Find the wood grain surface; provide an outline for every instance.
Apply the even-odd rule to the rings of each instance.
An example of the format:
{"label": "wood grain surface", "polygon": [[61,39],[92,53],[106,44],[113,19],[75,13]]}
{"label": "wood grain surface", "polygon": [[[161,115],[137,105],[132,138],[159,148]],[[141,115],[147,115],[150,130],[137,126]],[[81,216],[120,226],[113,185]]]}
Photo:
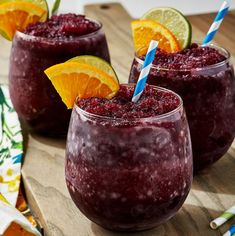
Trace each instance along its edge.
{"label": "wood grain surface", "polygon": [[[185,203],[176,216],[166,223],[152,230],[131,234],[116,233],[104,230],[84,217],[75,206],[70,197],[65,185],[64,174],[65,140],[61,140],[51,139],[28,133],[26,128],[24,128],[25,146],[26,147],[24,163],[22,171],[23,178],[29,202],[32,209],[39,218],[45,230],[45,235],[50,236],[125,236],[129,235],[138,236],[158,236],[168,235],[173,236],[177,235],[182,236],[196,236],[200,235],[205,236],[220,235],[228,229],[229,225],[235,222],[235,218],[217,230],[211,230],[209,227],[209,222],[231,206],[235,204],[235,143],[224,157],[212,166],[194,178],[192,189]],[[107,4],[105,5],[90,5],[86,7],[86,12],[88,16],[98,19],[103,23],[110,49],[113,65],[119,76],[121,82],[126,82],[133,57],[132,39],[130,28],[130,24],[131,19],[127,12],[118,4]],[[230,13],[224,21],[216,38],[216,42],[225,47],[235,56],[235,49],[234,45],[235,39],[235,17],[234,13]],[[197,41],[202,41],[215,14],[206,14],[208,15],[192,16],[189,19],[193,25],[193,38]],[[8,65],[11,44],[0,38],[0,83],[7,83]]]}

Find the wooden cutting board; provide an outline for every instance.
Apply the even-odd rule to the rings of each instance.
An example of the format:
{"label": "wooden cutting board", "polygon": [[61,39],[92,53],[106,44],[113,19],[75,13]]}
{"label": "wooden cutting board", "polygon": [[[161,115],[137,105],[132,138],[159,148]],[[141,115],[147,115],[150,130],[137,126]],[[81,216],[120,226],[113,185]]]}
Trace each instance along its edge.
{"label": "wooden cutting board", "polygon": [[[44,228],[45,235],[52,236],[145,236],[167,235],[172,236],[177,235],[196,236],[200,235],[205,236],[220,235],[228,229],[230,224],[235,223],[235,218],[216,231],[209,228],[209,222],[231,206],[235,204],[235,143],[224,157],[211,167],[205,170],[199,175],[194,178],[192,189],[184,205],[175,217],[166,223],[152,230],[131,234],[116,233],[105,230],[93,223],[83,216],[75,206],[70,197],[65,184],[64,175],[65,139],[57,140],[29,134],[25,131],[25,158],[22,173],[28,199],[32,209],[38,217]],[[132,20],[127,12],[118,4],[106,4],[104,5],[90,5],[86,7],[86,12],[87,16],[97,19],[103,23],[110,49],[113,65],[119,76],[122,83],[127,81],[133,55],[132,40],[129,22]],[[235,49],[234,45],[235,39],[235,14],[230,12],[216,37],[216,42],[225,47],[235,56]],[[197,41],[201,41],[207,31],[210,24],[213,20],[214,14],[209,14],[205,15],[188,17],[193,25],[193,38]],[[7,82],[9,49],[11,44],[0,38],[0,83]]]}

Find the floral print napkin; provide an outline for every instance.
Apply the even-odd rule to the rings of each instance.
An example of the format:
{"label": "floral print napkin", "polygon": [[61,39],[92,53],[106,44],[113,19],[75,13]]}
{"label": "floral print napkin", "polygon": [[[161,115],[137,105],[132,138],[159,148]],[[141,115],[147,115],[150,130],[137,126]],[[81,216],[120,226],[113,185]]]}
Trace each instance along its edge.
{"label": "floral print napkin", "polygon": [[0,148],[0,192],[7,200],[12,206],[16,205],[17,198],[19,190],[20,182],[21,168],[21,164],[23,152],[23,139],[22,135],[21,128],[17,115],[11,103],[9,95],[7,86],[1,86],[0,89]]}
{"label": "floral print napkin", "polygon": [[41,235],[25,216],[23,216],[21,212],[15,208],[17,202],[20,186],[21,170],[21,166],[23,154],[23,139],[21,127],[16,113],[11,102],[7,86],[0,85],[0,235],[5,235],[3,236],[12,235],[19,236],[23,235],[28,236],[34,235],[41,236]]}

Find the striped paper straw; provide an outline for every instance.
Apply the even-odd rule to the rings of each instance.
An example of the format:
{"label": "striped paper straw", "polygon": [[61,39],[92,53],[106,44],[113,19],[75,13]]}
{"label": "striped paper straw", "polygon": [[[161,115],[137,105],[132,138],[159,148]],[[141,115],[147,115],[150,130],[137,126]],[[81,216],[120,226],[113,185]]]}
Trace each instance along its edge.
{"label": "striped paper straw", "polygon": [[134,93],[132,98],[132,102],[137,102],[143,92],[151,66],[155,56],[158,44],[158,41],[151,40],[150,44],[149,45],[148,51],[146,55],[144,63],[136,85]]}
{"label": "striped paper straw", "polygon": [[234,216],[235,216],[235,205],[233,206],[222,214],[222,215],[215,219],[211,222],[210,221],[210,226],[212,229],[216,229],[217,228],[223,224],[227,221]]}
{"label": "striped paper straw", "polygon": [[225,236],[231,236],[235,235],[235,225],[234,225],[232,226],[231,226],[229,230],[224,234],[222,235]]}
{"label": "striped paper straw", "polygon": [[229,7],[229,3],[226,1],[224,1],[217,15],[214,20],[214,21],[209,30],[207,34],[202,43],[202,46],[205,46],[210,43],[213,39],[219,27],[228,11]]}

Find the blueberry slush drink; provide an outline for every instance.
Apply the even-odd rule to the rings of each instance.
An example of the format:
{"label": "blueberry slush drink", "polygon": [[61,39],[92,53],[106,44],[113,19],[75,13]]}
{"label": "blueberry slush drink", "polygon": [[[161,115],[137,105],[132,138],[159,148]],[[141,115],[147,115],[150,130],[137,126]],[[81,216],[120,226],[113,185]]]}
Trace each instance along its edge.
{"label": "blueberry slush drink", "polygon": [[[191,135],[195,170],[199,170],[211,164],[223,156],[229,148],[234,138],[235,130],[235,88],[234,71],[230,59],[230,54],[224,49],[220,47],[211,45],[211,46],[202,47],[196,44],[192,44],[190,48],[177,53],[168,53],[158,50],[148,79],[148,83],[161,86],[172,90],[179,94],[183,100],[189,124]],[[139,57],[136,54],[132,67],[129,79],[130,82],[137,82],[144,56]]]}
{"label": "blueberry slush drink", "polygon": [[77,206],[89,219],[102,226],[109,229],[123,231],[132,231],[148,229],[160,224],[173,216],[182,205],[190,189],[192,178],[192,160],[191,145],[187,121],[183,108],[182,102],[179,96],[168,90],[147,85],[143,94],[137,103],[131,102],[134,89],[134,85],[120,85],[120,89],[116,96],[109,100],[104,98],[90,98],[77,100],[73,110],[67,139],[66,166],[65,170],[67,187],[73,200]]}
{"label": "blueberry slush drink", "polygon": [[102,29],[102,25],[81,15],[69,14],[64,14],[55,16],[43,23],[37,23],[33,25],[29,25],[23,33],[17,32],[14,38],[11,52],[9,78],[10,93],[13,104],[20,118],[28,124],[34,131],[49,135],[57,135],[66,134],[71,113],[62,102],[58,94],[44,73],[45,69],[55,64],[64,62],[72,57],[85,54],[98,56],[109,62],[110,60],[106,39]]}

